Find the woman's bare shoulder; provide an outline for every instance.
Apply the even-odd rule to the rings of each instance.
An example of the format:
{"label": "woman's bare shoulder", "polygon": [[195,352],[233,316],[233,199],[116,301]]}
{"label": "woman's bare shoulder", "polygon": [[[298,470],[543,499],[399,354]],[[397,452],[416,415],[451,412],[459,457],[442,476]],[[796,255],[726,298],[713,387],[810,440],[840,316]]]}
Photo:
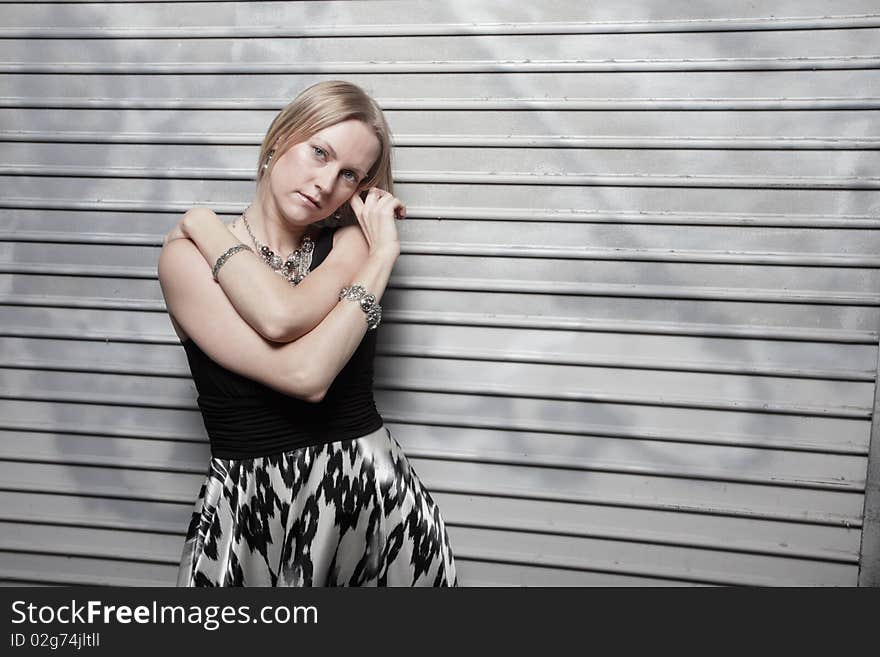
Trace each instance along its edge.
{"label": "woman's bare shoulder", "polygon": [[337,228],[333,236],[333,246],[335,250],[339,246],[344,250],[351,250],[365,256],[368,251],[368,245],[362,231],[358,225],[348,225]]}

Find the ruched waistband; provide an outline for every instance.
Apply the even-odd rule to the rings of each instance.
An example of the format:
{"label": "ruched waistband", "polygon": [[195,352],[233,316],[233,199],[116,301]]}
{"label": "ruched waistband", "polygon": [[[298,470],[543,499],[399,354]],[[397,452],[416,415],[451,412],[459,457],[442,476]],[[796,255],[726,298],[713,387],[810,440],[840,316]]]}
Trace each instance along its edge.
{"label": "ruched waistband", "polygon": [[270,403],[266,396],[234,397],[199,395],[197,401],[210,442],[212,457],[234,459],[263,457],[302,447],[361,437],[379,429],[384,423],[374,404],[371,390],[363,394],[343,399],[335,399],[326,408],[321,404],[307,404],[298,400],[281,396]]}

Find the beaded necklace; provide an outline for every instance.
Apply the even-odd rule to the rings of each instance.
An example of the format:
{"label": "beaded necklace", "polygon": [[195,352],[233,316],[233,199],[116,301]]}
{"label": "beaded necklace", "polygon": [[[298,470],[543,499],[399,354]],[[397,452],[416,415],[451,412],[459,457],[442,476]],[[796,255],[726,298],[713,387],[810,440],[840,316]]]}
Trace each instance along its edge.
{"label": "beaded necklace", "polygon": [[286,279],[294,286],[301,282],[309,272],[311,264],[314,245],[309,235],[304,236],[300,247],[289,254],[286,259],[282,259],[270,248],[257,240],[248,223],[245,210],[241,216],[248,232],[259,254],[271,269]]}

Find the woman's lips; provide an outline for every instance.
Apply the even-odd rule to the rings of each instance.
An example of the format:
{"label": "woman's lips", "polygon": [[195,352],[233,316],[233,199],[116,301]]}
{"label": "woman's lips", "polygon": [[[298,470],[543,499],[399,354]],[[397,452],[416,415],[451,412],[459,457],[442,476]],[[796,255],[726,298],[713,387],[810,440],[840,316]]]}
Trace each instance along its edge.
{"label": "woman's lips", "polygon": [[296,192],[297,196],[306,204],[313,208],[318,209],[320,206],[309,197],[305,195],[300,192]]}

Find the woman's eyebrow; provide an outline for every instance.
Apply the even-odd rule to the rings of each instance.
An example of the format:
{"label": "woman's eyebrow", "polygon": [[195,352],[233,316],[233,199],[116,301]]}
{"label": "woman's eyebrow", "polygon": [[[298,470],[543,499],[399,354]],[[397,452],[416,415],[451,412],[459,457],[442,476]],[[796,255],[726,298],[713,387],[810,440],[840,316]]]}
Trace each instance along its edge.
{"label": "woman's eyebrow", "polygon": [[[331,145],[327,141],[322,139],[321,141],[330,153],[334,159],[338,159],[335,151]],[[363,171],[356,167],[350,167],[358,173],[360,178],[364,178],[366,174]]]}

